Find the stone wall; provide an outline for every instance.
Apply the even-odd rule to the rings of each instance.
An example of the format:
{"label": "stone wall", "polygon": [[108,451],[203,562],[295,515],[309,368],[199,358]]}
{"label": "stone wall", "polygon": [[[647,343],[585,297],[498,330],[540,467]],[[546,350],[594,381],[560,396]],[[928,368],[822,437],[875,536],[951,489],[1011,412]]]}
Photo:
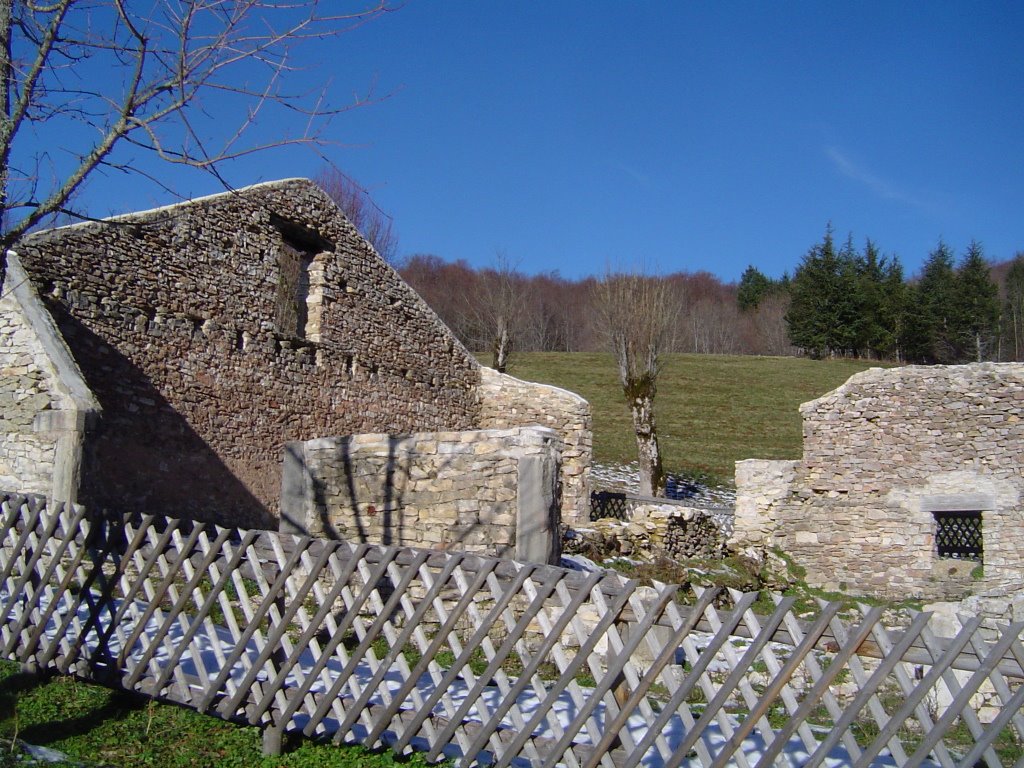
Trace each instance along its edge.
{"label": "stone wall", "polygon": [[[1020,589],[1024,584],[1024,512],[1021,501],[1024,479],[1024,365],[990,364],[874,369],[855,375],[839,389],[800,407],[804,425],[804,458],[796,462],[741,462],[737,468],[737,519],[731,546],[763,545],[780,547],[808,570],[807,581],[824,587],[891,597],[949,598],[970,591]],[[981,511],[984,564],[937,557],[934,513],[946,510]]]}
{"label": "stone wall", "polygon": [[481,409],[480,426],[486,429],[504,429],[523,426],[536,425],[552,429],[559,435],[562,445],[561,470],[561,516],[563,524],[570,527],[586,525],[589,521],[590,499],[590,473],[593,455],[591,410],[588,402],[577,394],[552,386],[523,381],[488,368],[482,368],[479,392]]}
{"label": "stone wall", "polygon": [[64,501],[75,501],[78,485],[85,428],[92,423],[98,411],[98,405],[86,388],[72,359],[23,270],[16,254],[9,252],[5,281],[0,292],[0,488],[43,494]]}
{"label": "stone wall", "polygon": [[290,443],[286,446],[281,506],[283,531],[355,541],[445,549],[456,549],[535,562],[557,562],[560,538],[557,487],[560,440],[554,431],[543,427],[402,435],[367,434]]}
{"label": "stone wall", "polygon": [[479,424],[479,365],[390,266],[383,262],[315,185],[302,179],[267,184],[100,223],[86,223],[33,235],[20,246],[22,260],[104,411],[102,427],[89,446],[82,500],[94,507],[133,508],[155,513],[184,514],[253,527],[275,526],[280,484],[280,456],[284,443],[330,434],[389,433],[469,429]]}

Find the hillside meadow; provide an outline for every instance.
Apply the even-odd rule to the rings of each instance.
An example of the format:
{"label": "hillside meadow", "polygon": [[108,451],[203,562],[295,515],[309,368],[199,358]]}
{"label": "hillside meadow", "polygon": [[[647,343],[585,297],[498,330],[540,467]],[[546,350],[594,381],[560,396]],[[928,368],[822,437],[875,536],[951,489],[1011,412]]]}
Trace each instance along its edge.
{"label": "hillside meadow", "polygon": [[[707,477],[719,482],[732,482],[735,461],[747,458],[786,459],[801,456],[801,424],[798,405],[818,397],[843,384],[851,375],[880,363],[860,360],[811,360],[803,358],[675,354],[664,356],[655,405],[660,443],[666,471]],[[590,402],[593,409],[595,461],[602,463],[628,463],[635,460],[635,446],[628,407],[619,384],[616,365],[611,354],[534,352],[515,355],[508,373],[518,378],[550,384],[576,392]]]}

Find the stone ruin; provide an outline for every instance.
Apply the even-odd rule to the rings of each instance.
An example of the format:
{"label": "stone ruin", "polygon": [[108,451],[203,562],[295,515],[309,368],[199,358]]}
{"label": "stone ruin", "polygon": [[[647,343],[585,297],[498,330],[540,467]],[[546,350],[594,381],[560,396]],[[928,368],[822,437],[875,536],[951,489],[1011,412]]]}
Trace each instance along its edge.
{"label": "stone ruin", "polygon": [[886,369],[876,368],[854,375],[840,388],[800,407],[803,423],[803,458],[795,461],[738,461],[736,472],[737,497],[735,527],[729,546],[737,550],[779,548],[807,570],[807,583],[826,589],[891,598],[958,599],[969,594],[1002,599],[1004,616],[1013,613],[1006,601],[1020,594],[1024,579],[1024,365],[987,363],[962,366],[915,366]]}
{"label": "stone ruin", "polygon": [[[92,508],[183,515],[233,525],[339,535],[334,526],[375,531],[383,518],[411,520],[426,539],[425,525],[448,528],[453,513],[471,535],[459,537],[460,545],[486,553],[512,553],[517,539],[506,518],[528,510],[552,530],[587,518],[591,445],[589,405],[573,393],[520,381],[482,367],[393,268],[383,261],[323,192],[308,180],[295,179],[259,185],[164,208],[32,234],[10,254],[0,307],[0,487],[81,502]],[[380,467],[371,442],[408,446],[412,440],[457,455],[454,445],[487,446],[495,462],[519,478],[491,521],[474,507],[471,488],[437,496],[436,506],[404,509],[394,472],[347,495],[319,493]],[[301,483],[310,488],[311,519],[303,506],[292,520],[282,520],[282,459],[308,452],[295,446],[329,437],[363,447],[340,463],[321,462]],[[403,482],[429,483],[430,461],[422,450],[405,453]],[[307,503],[291,476],[285,479],[285,504]],[[484,462],[460,464],[463,480],[486,468]],[[534,456],[521,447],[531,441],[548,447]],[[542,471],[519,471],[541,454]],[[455,539],[438,539],[435,546],[457,545]],[[369,444],[353,436],[373,434]]]}

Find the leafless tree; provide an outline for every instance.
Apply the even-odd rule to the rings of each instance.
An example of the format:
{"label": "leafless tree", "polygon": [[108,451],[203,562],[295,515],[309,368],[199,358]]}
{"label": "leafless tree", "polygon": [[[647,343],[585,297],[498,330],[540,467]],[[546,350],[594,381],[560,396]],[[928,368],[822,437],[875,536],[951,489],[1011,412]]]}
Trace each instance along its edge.
{"label": "leafless tree", "polygon": [[317,175],[314,180],[340,208],[349,220],[385,261],[394,265],[397,255],[398,237],[393,224],[393,219],[379,208],[366,190],[349,177],[333,166],[328,166]]}
{"label": "leafless tree", "polygon": [[789,298],[783,293],[775,292],[765,297],[750,316],[752,321],[755,325],[755,333],[757,341],[757,353],[762,354],[780,356],[792,356],[798,354],[797,348],[793,347],[789,339],[788,328],[785,318],[789,308]]}
{"label": "leafless tree", "polygon": [[678,315],[678,300],[666,279],[635,273],[608,273],[594,288],[594,309],[607,341],[615,355],[621,384],[630,409],[637,443],[641,494],[662,495],[664,491],[664,475],[656,428],[654,405],[660,368],[659,354],[669,347]]}
{"label": "leafless tree", "polygon": [[505,253],[499,252],[496,257],[495,267],[481,271],[479,278],[479,295],[474,297],[472,310],[484,338],[489,338],[492,355],[492,367],[502,373],[506,371],[526,314],[525,300],[526,296],[525,279],[511,263]]}
{"label": "leafless tree", "polygon": [[707,296],[687,305],[686,322],[689,339],[685,349],[699,354],[734,354],[737,346],[736,340],[739,318],[739,311],[734,302],[730,304],[719,297]]}
{"label": "leafless tree", "polygon": [[[385,0],[361,0],[361,5],[319,0],[0,0],[0,211],[2,215],[1,254],[31,228],[57,214],[73,213],[68,203],[85,180],[100,167],[141,174],[140,153],[153,154],[168,163],[207,171],[222,181],[223,163],[269,147],[293,144],[318,145],[329,117],[366,101],[362,96],[342,106],[330,105],[325,90],[302,81],[295,59],[296,46],[342,34],[389,10]],[[270,135],[254,129],[257,124],[292,125],[294,133]],[[5,267],[0,255],[0,282]]]}

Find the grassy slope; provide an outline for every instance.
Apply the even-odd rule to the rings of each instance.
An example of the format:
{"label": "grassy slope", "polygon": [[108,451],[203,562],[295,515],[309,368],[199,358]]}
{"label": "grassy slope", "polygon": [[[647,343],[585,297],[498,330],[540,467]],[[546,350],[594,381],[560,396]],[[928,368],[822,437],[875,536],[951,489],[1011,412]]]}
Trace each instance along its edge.
{"label": "grassy slope", "polygon": [[[873,364],[848,360],[820,361],[776,357],[668,355],[659,378],[656,411],[660,442],[667,470],[709,474],[724,482],[732,479],[734,461],[746,458],[799,458],[801,450],[801,425],[798,406],[839,386],[851,375]],[[594,418],[596,461],[626,463],[636,459],[629,412],[617,381],[617,370],[610,354],[558,353],[521,353],[515,357],[509,373],[520,378],[556,385],[579,393],[592,403]]]}

